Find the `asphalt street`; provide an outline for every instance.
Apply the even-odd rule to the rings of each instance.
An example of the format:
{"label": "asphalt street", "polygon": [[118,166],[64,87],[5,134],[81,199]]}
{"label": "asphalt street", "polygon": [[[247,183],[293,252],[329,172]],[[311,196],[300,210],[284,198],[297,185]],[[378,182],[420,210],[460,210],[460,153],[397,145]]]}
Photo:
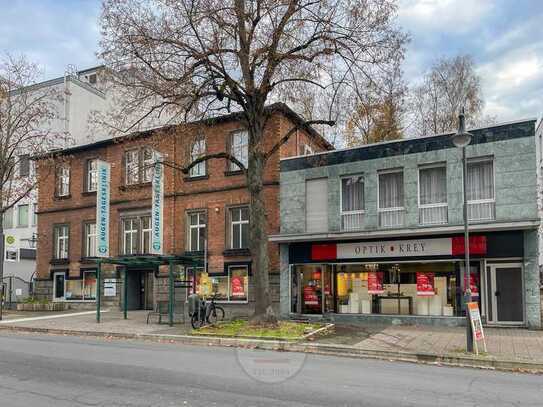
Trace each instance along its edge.
{"label": "asphalt street", "polygon": [[490,406],[543,406],[543,376],[379,361],[287,353],[190,346],[176,344],[93,339],[72,337],[0,333],[0,406],[18,407],[39,406],[272,406]]}

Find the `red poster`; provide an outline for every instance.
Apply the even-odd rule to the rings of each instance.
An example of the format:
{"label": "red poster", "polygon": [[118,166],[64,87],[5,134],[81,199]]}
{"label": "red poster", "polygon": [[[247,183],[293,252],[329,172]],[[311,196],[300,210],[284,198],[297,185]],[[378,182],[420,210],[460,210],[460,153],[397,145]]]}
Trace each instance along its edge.
{"label": "red poster", "polygon": [[[478,277],[475,273],[470,273],[470,285],[471,293],[472,297],[479,297],[478,281]],[[467,287],[467,276],[464,276],[464,287]]]}
{"label": "red poster", "polygon": [[429,273],[417,272],[416,276],[417,286],[417,296],[435,296],[435,291],[434,281],[435,273]]}
{"label": "red poster", "polygon": [[369,272],[368,275],[368,293],[371,294],[380,294],[384,293],[383,285],[384,273],[382,272]]}
{"label": "red poster", "polygon": [[245,297],[243,277],[238,276],[234,276],[231,280],[231,292],[233,297]]}
{"label": "red poster", "polygon": [[318,297],[316,293],[315,288],[311,286],[305,286],[304,289],[304,301],[305,305],[317,305],[319,304]]}

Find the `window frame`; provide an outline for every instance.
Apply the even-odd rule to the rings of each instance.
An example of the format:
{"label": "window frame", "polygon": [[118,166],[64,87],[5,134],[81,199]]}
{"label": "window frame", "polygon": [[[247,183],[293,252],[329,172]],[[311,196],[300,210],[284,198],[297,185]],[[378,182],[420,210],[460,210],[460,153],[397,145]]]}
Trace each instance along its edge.
{"label": "window frame", "polygon": [[[228,231],[229,233],[228,250],[244,250],[249,249],[249,242],[247,242],[247,246],[243,246],[241,245],[243,237],[243,225],[247,224],[247,234],[248,240],[250,240],[249,236],[250,220],[250,205],[236,205],[228,207]],[[239,236],[240,240],[240,246],[242,247],[237,248],[233,247],[234,239],[234,224],[240,224],[240,232]],[[240,221],[234,221],[232,215],[232,210],[240,210]],[[245,208],[247,209],[248,217],[247,221],[241,220],[241,210]]]}
{"label": "window frame", "polygon": [[[12,205],[11,207],[10,207],[4,211],[3,216],[3,228],[6,229],[10,229],[14,228],[14,209]],[[6,219],[9,219],[9,223],[7,225],[6,223]]]}
{"label": "window frame", "polygon": [[[94,157],[86,160],[85,165],[85,192],[96,192],[98,188],[98,157]],[[91,168],[91,164],[95,162],[95,167],[93,171]],[[94,178],[94,190],[91,183]]]}
{"label": "window frame", "polygon": [[[19,177],[24,178],[29,177],[31,174],[31,164],[30,155],[28,154],[23,154],[18,156],[18,173]],[[26,167],[23,167],[23,162],[25,163]],[[23,172],[23,168],[27,169]]]}
{"label": "window frame", "polygon": [[[140,233],[139,232],[140,240],[138,243],[139,250],[144,254],[150,254],[151,252],[152,225],[152,218],[150,214],[148,215],[142,215],[138,217],[139,221],[139,225]],[[148,234],[149,249],[145,249],[145,234]],[[143,223],[144,219],[148,219],[149,223],[149,227],[145,229]]]}
{"label": "window frame", "polygon": [[[70,251],[70,225],[66,223],[62,224],[55,224],[53,227],[53,240],[54,238],[53,247],[53,259],[59,261],[68,260]],[[61,238],[65,243],[65,247],[66,257],[59,256],[60,252],[60,247],[59,243]],[[60,236],[58,233],[58,231],[65,228],[66,230],[66,235]]]}
{"label": "window frame", "polygon": [[[437,162],[435,163],[419,165],[417,173],[417,201],[419,212],[419,225],[439,225],[448,224],[448,197],[447,170],[447,162]],[[445,178],[446,198],[446,202],[442,203],[428,204],[421,204],[421,171],[429,169],[434,169],[437,168],[445,168]],[[434,223],[425,223],[421,222],[420,210],[423,209],[442,208],[447,207],[447,218],[444,222]]]}
{"label": "window frame", "polygon": [[[129,186],[136,185],[140,183],[139,158],[139,149],[135,148],[131,148],[133,149],[128,149],[124,151],[123,155],[124,163],[124,185]],[[129,170],[129,166],[128,155],[135,153],[136,162],[135,167],[135,171]],[[133,182],[129,182],[129,175],[133,175],[135,177]]]}
{"label": "window frame", "polygon": [[[152,174],[153,168],[150,164],[154,165],[156,158],[156,151],[149,146],[138,146],[140,147],[135,147],[124,150],[123,157],[124,185],[129,187],[136,185],[149,184],[152,182],[153,172]],[[134,167],[134,171],[129,171],[129,162],[127,158],[130,154],[134,154],[136,163]],[[134,180],[129,183],[129,174],[134,173]],[[145,158],[146,152],[150,152],[150,158]]]}
{"label": "window frame", "polygon": [[[187,242],[186,246],[186,250],[190,252],[197,252],[205,250],[205,243],[208,225],[208,217],[207,210],[203,209],[198,210],[191,210],[186,212]],[[192,230],[196,228],[198,236],[196,244],[197,248],[195,249],[193,248],[192,235]],[[197,215],[198,222],[195,226],[191,224],[191,216]],[[202,229],[204,234],[204,247],[199,248]],[[201,220],[201,215],[205,215],[205,221],[202,225]]]}
{"label": "window frame", "polygon": [[[340,176],[340,214],[341,230],[360,230],[362,227],[358,229],[345,229],[343,226],[343,219],[344,215],[365,215],[366,211],[365,207],[366,199],[365,186],[366,182],[364,173],[358,174],[352,174]],[[363,209],[350,211],[343,211],[343,179],[352,179],[356,178],[362,178],[363,190],[363,200],[362,205]]]}
{"label": "window frame", "polygon": [[[469,169],[469,164],[486,163],[491,163],[492,167],[492,179],[493,185],[492,192],[493,198],[482,199],[474,200],[468,200],[466,196],[467,206],[481,204],[492,204],[494,205],[492,218],[468,219],[469,222],[482,222],[491,221],[496,219],[496,173],[495,156],[481,156],[479,157],[471,157],[467,158],[466,167],[466,174],[463,174],[463,177],[468,175]],[[467,186],[467,179],[466,181],[466,188]],[[467,193],[467,187],[466,189],[466,195]]]}
{"label": "window frame", "polygon": [[[119,231],[119,250],[120,254],[128,256],[135,255],[145,255],[150,254],[151,246],[150,248],[151,243],[152,225],[151,215],[148,211],[142,212],[121,214],[118,225]],[[131,244],[133,244],[135,237],[135,251],[128,253],[126,250],[126,236],[129,232],[131,235]],[[149,233],[149,248],[144,247],[145,238],[144,233]],[[135,226],[134,228],[129,230],[125,228],[126,221],[131,221]],[[149,219],[149,228],[143,228],[144,217]]]}
{"label": "window frame", "polygon": [[[405,172],[403,166],[402,168],[398,168],[382,170],[377,171],[377,207],[378,219],[379,227],[388,229],[396,227],[403,227],[405,224],[405,218],[403,224],[399,225],[389,226],[382,226],[380,219],[380,213],[393,212],[401,212],[405,215],[406,211],[405,202]],[[393,174],[395,173],[402,173],[403,202],[403,206],[399,207],[381,208],[380,205],[380,175]]]}
{"label": "window frame", "polygon": [[[245,166],[245,169],[240,168],[237,164],[229,160],[227,160],[228,163],[227,168],[229,172],[237,172],[245,170],[248,168],[249,156],[249,133],[247,129],[238,129],[230,132],[229,137],[229,144],[228,148],[229,154],[233,156]],[[245,145],[246,149],[247,161],[246,163],[237,156],[236,155],[233,150],[234,148],[234,137],[239,134],[244,134],[246,137],[246,144],[241,144],[237,147],[241,147],[240,152]]]}
{"label": "window frame", "polygon": [[[17,228],[28,228],[30,225],[30,221],[29,217],[30,213],[30,203],[23,203],[17,205]],[[21,224],[21,207],[26,207],[26,223]]]}
{"label": "window frame", "polygon": [[[190,149],[189,154],[189,164],[193,163],[197,159],[205,155],[207,151],[207,147],[206,138],[203,136],[198,136],[193,142]],[[207,161],[205,161],[197,164],[191,168],[187,177],[192,178],[205,177],[207,174]],[[196,145],[202,143],[203,143],[203,149],[198,155],[194,154],[194,149]],[[201,169],[203,168],[203,173],[195,173],[194,171],[196,168]]]}
{"label": "window frame", "polygon": [[[121,218],[121,237],[122,247],[121,245],[123,255],[138,255],[140,250],[140,244],[139,239],[141,231],[139,217],[137,216],[126,216]],[[125,226],[127,221],[130,221],[133,227],[133,222],[135,222],[135,228],[130,229],[131,241],[131,247],[135,247],[135,252],[128,253],[126,249],[126,242],[127,230]],[[135,246],[133,240],[135,237]]]}
{"label": "window frame", "polygon": [[[55,185],[55,196],[59,198],[68,197],[70,196],[71,184],[71,166],[68,164],[60,164],[56,169],[55,174],[56,172]],[[66,191],[64,191],[64,187],[66,187]]]}
{"label": "window frame", "polygon": [[[96,273],[97,273],[96,269],[85,269],[80,271],[80,278],[69,278],[69,274],[66,272],[55,272],[55,274],[65,273],[64,280],[64,296],[61,298],[53,300],[59,302],[68,302],[75,303],[80,302],[91,303],[96,302],[96,298],[97,292],[95,285],[95,295],[93,299],[86,299],[84,290],[85,286],[86,274],[91,274],[91,273],[95,274],[95,280],[96,278]],[[81,286],[82,298],[80,299],[71,299],[66,297],[67,289],[66,289],[68,281],[76,281],[80,282]]]}
{"label": "window frame", "polygon": [[[83,256],[81,257],[85,258],[96,257],[97,255],[96,249],[97,249],[96,243],[97,235],[97,228],[96,221],[86,221],[84,222],[83,223]],[[90,236],[94,236],[94,251],[95,251],[94,255],[91,255],[89,251],[89,238]],[[93,224],[95,229],[94,234],[89,234],[87,231],[87,227],[91,226]]]}

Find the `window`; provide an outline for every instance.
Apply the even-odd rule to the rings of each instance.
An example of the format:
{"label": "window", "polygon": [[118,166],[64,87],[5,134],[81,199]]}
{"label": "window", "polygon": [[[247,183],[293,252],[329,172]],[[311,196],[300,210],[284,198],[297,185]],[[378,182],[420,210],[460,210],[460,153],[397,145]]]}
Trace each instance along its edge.
{"label": "window", "polygon": [[405,211],[404,204],[404,195],[403,172],[402,170],[398,171],[391,171],[383,172],[378,174],[378,202],[379,222],[381,227],[396,227],[404,225],[404,215]]}
{"label": "window", "polygon": [[[248,131],[239,131],[231,134],[231,138],[230,153],[247,168],[248,166]],[[237,171],[241,169],[236,164],[231,161],[229,167],[230,171]]]}
{"label": "window", "polygon": [[84,257],[96,257],[96,242],[97,236],[96,227],[96,223],[86,223],[84,226],[84,244],[85,242],[84,251]]}
{"label": "window", "polygon": [[187,221],[188,228],[187,251],[203,251],[205,247],[206,231],[206,212],[192,212],[187,214],[188,222]]}
{"label": "window", "polygon": [[126,184],[128,185],[137,184],[139,181],[139,157],[138,150],[131,150],[125,152],[125,168]]}
{"label": "window", "polygon": [[431,167],[423,167],[419,168],[419,223],[423,225],[443,224],[448,222],[447,187],[446,166],[433,166]]}
{"label": "window", "polygon": [[61,197],[68,196],[70,192],[70,169],[68,165],[63,165],[57,168],[56,189],[56,196]]}
{"label": "window", "polygon": [[153,150],[149,148],[144,148],[141,153],[142,157],[142,182],[151,182],[153,177],[155,161],[155,155]]}
{"label": "window", "polygon": [[468,203],[468,219],[477,221],[482,220],[491,220],[495,218],[495,203],[494,176],[493,161],[490,159],[478,159],[468,161],[467,168],[467,188],[466,195]]}
{"label": "window", "polygon": [[215,298],[220,301],[241,302],[246,302],[248,298],[249,279],[247,266],[229,266],[226,275],[215,276],[211,274],[204,273],[202,269],[190,269],[189,272],[193,280],[196,293],[201,296],[208,296],[215,295]]}
{"label": "window", "polygon": [[151,216],[143,216],[141,219],[141,231],[142,253],[147,254],[151,252]]}
{"label": "window", "polygon": [[19,176],[22,177],[28,177],[30,174],[30,162],[29,155],[23,155],[19,156]]}
{"label": "window", "polygon": [[328,180],[325,179],[306,180],[306,232],[326,232],[328,229]]}
{"label": "window", "polygon": [[3,217],[4,224],[3,225],[4,229],[8,229],[13,228],[13,216],[14,214],[13,207],[11,207],[5,211]]}
{"label": "window", "polygon": [[69,234],[69,229],[68,225],[58,225],[54,227],[54,258],[58,260],[61,259],[68,259]]}
{"label": "window", "polygon": [[364,177],[360,175],[341,178],[341,214],[342,230],[356,230],[362,228],[364,209]]}
{"label": "window", "polygon": [[82,278],[78,279],[64,279],[65,285],[64,292],[64,296],[66,301],[92,301],[96,300],[96,271],[83,271]]}
{"label": "window", "polygon": [[17,224],[18,227],[28,227],[29,217],[29,205],[27,204],[20,204],[22,205],[18,205]]}
{"label": "window", "polygon": [[132,216],[121,219],[122,235],[122,252],[127,255],[136,254],[147,254],[151,252],[151,216],[147,214],[144,215]]}
{"label": "window", "polygon": [[123,253],[128,255],[131,254],[138,254],[138,218],[129,218],[123,220]]}
{"label": "window", "polygon": [[[190,156],[190,162],[192,163],[197,159],[205,155],[206,145],[204,137],[196,140],[192,146]],[[188,176],[192,177],[206,176],[206,162],[200,162],[191,168]]]}
{"label": "window", "polygon": [[32,211],[31,225],[34,226],[38,225],[37,224],[37,216],[38,208],[37,203],[33,203],[32,208],[33,208]]}
{"label": "window", "polygon": [[144,148],[125,151],[125,181],[126,185],[132,185],[140,183],[146,183],[151,182],[154,169],[155,159],[155,153],[151,148],[145,147]]}
{"label": "window", "polygon": [[303,147],[303,154],[301,155],[310,155],[314,153],[314,152],[311,146],[306,144],[304,144]]}
{"label": "window", "polygon": [[229,229],[230,237],[230,249],[239,249],[248,248],[249,246],[248,242],[249,238],[249,207],[238,207],[236,208],[230,208],[229,212],[230,220],[230,225]]}
{"label": "window", "polygon": [[97,190],[98,178],[97,166],[98,166],[98,159],[91,159],[86,161],[86,192],[93,192]]}

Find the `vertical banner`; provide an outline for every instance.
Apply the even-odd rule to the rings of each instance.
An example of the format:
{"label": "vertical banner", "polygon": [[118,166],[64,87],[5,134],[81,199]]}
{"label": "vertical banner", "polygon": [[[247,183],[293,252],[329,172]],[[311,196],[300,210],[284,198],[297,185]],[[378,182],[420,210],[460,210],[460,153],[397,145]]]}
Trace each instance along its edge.
{"label": "vertical banner", "polygon": [[383,283],[384,277],[384,272],[379,272],[371,271],[369,272],[368,273],[368,294],[380,294],[384,293]]}
{"label": "vertical banner", "polygon": [[97,195],[96,213],[97,233],[96,237],[97,241],[97,257],[109,257],[109,218],[110,196],[110,164],[102,160],[98,160],[97,167],[98,178]]}
{"label": "vertical banner", "polygon": [[162,157],[160,153],[155,153],[155,163],[152,180],[152,212],[151,249],[151,254],[163,254],[163,211],[164,189],[164,185],[163,166],[160,162]]}
{"label": "vertical banner", "polygon": [[417,272],[416,276],[417,290],[417,296],[435,296],[434,276],[435,277],[434,273]]}

